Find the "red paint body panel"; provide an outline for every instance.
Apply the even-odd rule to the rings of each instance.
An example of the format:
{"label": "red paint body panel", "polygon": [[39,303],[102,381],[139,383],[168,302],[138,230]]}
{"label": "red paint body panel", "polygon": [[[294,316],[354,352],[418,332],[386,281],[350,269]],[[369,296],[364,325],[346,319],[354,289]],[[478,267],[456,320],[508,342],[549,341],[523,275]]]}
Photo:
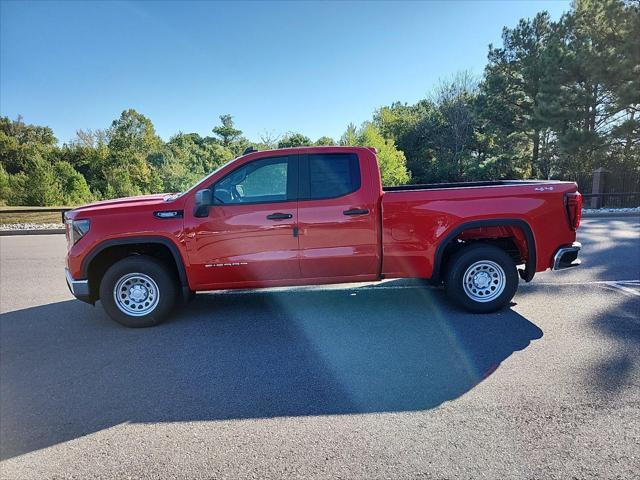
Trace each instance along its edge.
{"label": "red paint body panel", "polygon": [[[86,277],[86,260],[106,242],[123,239],[159,237],[173,244],[184,266],[189,289],[203,290],[331,283],[406,277],[429,278],[433,276],[438,248],[456,229],[469,222],[500,219],[521,220],[529,226],[535,240],[536,272],[551,268],[556,249],[575,241],[576,234],[569,222],[565,205],[565,194],[577,191],[575,183],[553,182],[390,191],[383,191],[374,150],[362,147],[306,147],[252,153],[232,161],[177,198],[159,194],[91,204],[68,212],[67,219],[90,219],[90,231],[68,251],[67,265],[74,279]],[[317,200],[300,200],[255,204],[213,205],[207,217],[199,218],[194,215],[195,195],[198,190],[209,187],[240,166],[258,159],[287,155],[294,156],[313,153],[355,153],[358,157],[361,175],[360,189],[341,197]],[[515,225],[470,227],[456,237],[466,241],[481,238],[512,238],[525,261],[529,256],[525,232]],[[153,212],[174,210],[182,213],[181,217],[165,219],[155,217]],[[273,213],[291,214],[291,219],[267,220],[266,216]],[[345,215],[344,211],[353,209],[368,210],[364,215]]]}

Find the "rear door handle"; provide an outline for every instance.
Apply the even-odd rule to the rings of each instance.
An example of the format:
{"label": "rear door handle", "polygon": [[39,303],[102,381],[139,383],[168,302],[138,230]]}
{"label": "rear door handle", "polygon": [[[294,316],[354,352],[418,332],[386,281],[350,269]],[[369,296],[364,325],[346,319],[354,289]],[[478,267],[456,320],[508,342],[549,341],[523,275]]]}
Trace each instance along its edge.
{"label": "rear door handle", "polygon": [[364,215],[369,213],[369,210],[367,209],[361,209],[353,208],[355,209],[351,209],[343,211],[343,214],[346,215]]}
{"label": "rear door handle", "polygon": [[292,214],[278,213],[274,213],[266,216],[267,219],[272,220],[277,220],[290,219],[294,216]]}

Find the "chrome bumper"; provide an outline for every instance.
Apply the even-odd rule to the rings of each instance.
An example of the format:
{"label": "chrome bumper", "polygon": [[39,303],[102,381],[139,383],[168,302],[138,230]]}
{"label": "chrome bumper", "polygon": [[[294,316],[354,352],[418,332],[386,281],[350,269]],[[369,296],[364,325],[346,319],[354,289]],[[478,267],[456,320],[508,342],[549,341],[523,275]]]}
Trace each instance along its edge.
{"label": "chrome bumper", "polygon": [[579,266],[581,262],[578,258],[578,253],[582,246],[580,242],[575,242],[570,246],[561,247],[554,256],[554,260],[552,269],[557,270],[569,268]]}
{"label": "chrome bumper", "polygon": [[88,280],[74,280],[70,273],[68,269],[65,268],[66,281],[69,289],[72,294],[78,299],[86,302],[90,302],[90,293]]}

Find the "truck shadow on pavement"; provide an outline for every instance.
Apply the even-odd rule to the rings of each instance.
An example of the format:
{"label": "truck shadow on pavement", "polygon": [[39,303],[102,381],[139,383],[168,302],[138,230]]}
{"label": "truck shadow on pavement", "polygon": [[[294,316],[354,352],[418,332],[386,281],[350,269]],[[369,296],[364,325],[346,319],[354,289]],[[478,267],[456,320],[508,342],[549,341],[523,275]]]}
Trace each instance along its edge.
{"label": "truck shadow on pavement", "polygon": [[124,328],[110,321],[99,305],[95,308],[76,301],[67,301],[6,313],[0,317],[2,352],[2,407],[0,411],[2,460],[128,422],[169,422],[410,411],[430,409],[464,394],[492,373],[508,357],[544,334],[538,327],[510,309],[493,315],[474,316],[449,308],[439,290],[399,288],[382,291],[368,288],[199,295],[189,306],[180,308],[173,320],[155,328],[138,330]]}
{"label": "truck shadow on pavement", "polygon": [[[616,308],[609,310],[606,315],[598,315],[593,318],[591,323],[598,333],[614,340],[618,347],[599,360],[594,366],[593,371],[588,377],[587,384],[612,393],[617,393],[626,387],[632,387],[635,378],[639,378],[635,372],[640,371],[639,347],[640,343],[640,297],[627,294],[623,301],[618,304]],[[612,291],[603,294],[614,295]]]}

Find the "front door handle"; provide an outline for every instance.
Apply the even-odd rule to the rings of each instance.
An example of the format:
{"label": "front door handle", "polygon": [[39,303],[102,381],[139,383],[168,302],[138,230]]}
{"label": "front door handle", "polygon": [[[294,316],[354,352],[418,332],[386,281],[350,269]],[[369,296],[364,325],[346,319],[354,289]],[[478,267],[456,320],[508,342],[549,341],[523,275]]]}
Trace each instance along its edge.
{"label": "front door handle", "polygon": [[278,213],[274,213],[266,216],[267,219],[272,220],[277,220],[290,219],[294,216],[292,214]]}
{"label": "front door handle", "polygon": [[364,215],[369,213],[369,210],[367,209],[361,209],[353,208],[355,209],[351,209],[343,211],[343,214],[346,215]]}

